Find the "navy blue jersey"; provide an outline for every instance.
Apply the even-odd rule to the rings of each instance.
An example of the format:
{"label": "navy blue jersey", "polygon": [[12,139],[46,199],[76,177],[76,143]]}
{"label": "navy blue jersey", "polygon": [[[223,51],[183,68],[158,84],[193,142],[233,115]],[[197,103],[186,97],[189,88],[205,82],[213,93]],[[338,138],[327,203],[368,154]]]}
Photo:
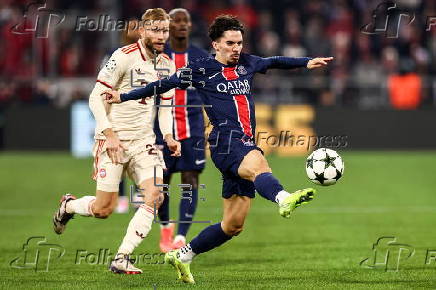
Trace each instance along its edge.
{"label": "navy blue jersey", "polygon": [[253,97],[251,93],[252,81],[255,74],[259,72],[264,73],[269,69],[275,68],[288,69],[306,67],[310,58],[292,58],[279,56],[264,58],[242,53],[237,65],[224,65],[211,56],[193,61],[186,67],[190,70],[178,71],[168,78],[151,83],[146,86],[121,95],[121,100],[125,101],[153,95],[155,87],[158,94],[165,92],[173,88],[185,89],[191,86],[195,87],[203,103],[212,106],[205,109],[213,128],[208,141],[212,141],[222,137],[239,138],[248,141],[254,141],[255,131],[255,113]]}
{"label": "navy blue jersey", "polygon": [[[184,140],[191,137],[204,137],[204,121],[202,109],[201,107],[174,107],[173,112],[174,118],[173,135],[176,140]],[[195,61],[198,59],[208,57],[209,55],[206,51],[191,44],[185,52],[176,52],[171,49],[168,43],[165,46],[164,53],[168,55],[175,63],[177,69],[185,67],[190,63]],[[188,105],[202,105],[202,100],[194,87],[185,89],[176,89],[173,104],[185,106]],[[162,135],[159,128],[158,121],[156,117],[154,129],[156,136],[156,144],[163,144]]]}

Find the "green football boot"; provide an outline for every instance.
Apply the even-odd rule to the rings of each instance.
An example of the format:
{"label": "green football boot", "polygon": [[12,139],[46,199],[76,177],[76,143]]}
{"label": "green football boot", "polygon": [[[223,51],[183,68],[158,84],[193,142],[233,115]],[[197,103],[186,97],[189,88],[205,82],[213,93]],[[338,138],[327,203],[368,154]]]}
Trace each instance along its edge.
{"label": "green football boot", "polygon": [[301,205],[309,202],[313,199],[316,192],[316,190],[312,188],[305,188],[307,189],[298,190],[294,192],[281,203],[279,205],[279,211],[280,215],[286,218],[290,218],[292,211],[296,208]]}
{"label": "green football boot", "polygon": [[179,251],[181,250],[173,250],[165,254],[165,263],[172,265],[176,270],[178,274],[178,279],[186,283],[192,284],[196,284],[195,283],[193,276],[190,271],[190,264],[188,263],[182,263],[179,258],[180,256]]}

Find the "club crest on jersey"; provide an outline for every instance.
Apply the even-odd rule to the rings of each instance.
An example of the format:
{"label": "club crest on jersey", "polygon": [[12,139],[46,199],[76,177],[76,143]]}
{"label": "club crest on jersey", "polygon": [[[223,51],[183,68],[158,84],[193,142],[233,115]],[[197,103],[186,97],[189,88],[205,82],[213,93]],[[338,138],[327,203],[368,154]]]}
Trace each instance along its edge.
{"label": "club crest on jersey", "polygon": [[110,60],[106,63],[105,67],[108,72],[113,72],[115,70],[116,66],[116,61],[113,59],[108,59]]}
{"label": "club crest on jersey", "polygon": [[103,167],[101,170],[100,168],[99,174],[101,178],[105,178],[106,176],[106,171]]}
{"label": "club crest on jersey", "polygon": [[244,66],[240,65],[242,66],[238,66],[237,69],[237,73],[240,75],[246,75],[247,73],[247,72]]}

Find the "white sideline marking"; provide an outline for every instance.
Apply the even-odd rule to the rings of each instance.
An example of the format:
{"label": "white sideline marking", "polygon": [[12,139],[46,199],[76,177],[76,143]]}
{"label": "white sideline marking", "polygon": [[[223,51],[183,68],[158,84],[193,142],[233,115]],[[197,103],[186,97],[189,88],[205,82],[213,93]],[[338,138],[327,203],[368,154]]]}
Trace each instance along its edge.
{"label": "white sideline marking", "polygon": [[[326,214],[365,214],[372,213],[376,214],[378,213],[382,214],[387,213],[436,213],[436,207],[426,206],[409,206],[387,207],[325,207],[327,206],[319,207],[310,207],[310,205],[303,205],[302,207],[297,209],[298,214],[317,214],[321,213]],[[255,211],[269,212],[271,210],[268,208],[263,208],[259,209],[252,209]]]}
{"label": "white sideline marking", "polygon": [[41,216],[41,212],[36,210],[14,209],[0,209],[0,216]]}

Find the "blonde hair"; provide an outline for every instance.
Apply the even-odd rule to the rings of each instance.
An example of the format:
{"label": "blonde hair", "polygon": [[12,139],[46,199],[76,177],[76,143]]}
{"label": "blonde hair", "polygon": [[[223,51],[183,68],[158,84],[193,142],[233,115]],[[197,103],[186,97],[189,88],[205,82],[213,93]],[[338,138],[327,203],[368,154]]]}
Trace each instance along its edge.
{"label": "blonde hair", "polygon": [[160,8],[155,8],[151,9],[147,9],[144,13],[141,18],[141,20],[144,24],[148,24],[152,21],[159,20],[170,20],[170,16],[168,15],[164,9]]}

